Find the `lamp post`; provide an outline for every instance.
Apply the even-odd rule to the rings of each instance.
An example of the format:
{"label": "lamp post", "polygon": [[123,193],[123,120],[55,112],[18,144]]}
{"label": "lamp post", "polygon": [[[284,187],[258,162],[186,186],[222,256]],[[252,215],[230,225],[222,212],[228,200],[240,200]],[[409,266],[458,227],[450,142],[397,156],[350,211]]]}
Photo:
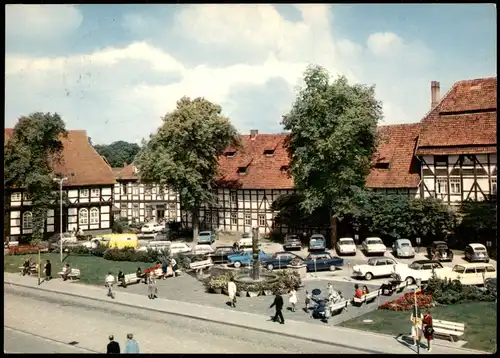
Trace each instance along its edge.
{"label": "lamp post", "polygon": [[65,177],[63,178],[55,178],[53,179],[54,181],[59,183],[60,195],[60,261],[62,264],[63,260],[63,225],[62,221],[63,213],[62,215],[63,205],[63,198],[62,191],[63,183],[68,179]]}
{"label": "lamp post", "polygon": [[417,297],[417,290],[420,288],[421,284],[421,279],[417,278],[415,281],[417,287],[414,290],[415,313],[415,329],[417,336],[417,354],[419,354],[420,350],[421,330],[422,327],[418,327],[419,323],[417,322],[419,322],[418,318],[419,318],[418,310]]}

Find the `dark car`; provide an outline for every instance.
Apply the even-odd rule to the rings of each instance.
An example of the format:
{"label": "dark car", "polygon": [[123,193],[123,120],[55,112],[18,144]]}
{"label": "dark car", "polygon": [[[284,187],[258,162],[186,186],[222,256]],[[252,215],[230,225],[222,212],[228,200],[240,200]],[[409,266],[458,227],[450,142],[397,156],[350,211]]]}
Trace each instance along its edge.
{"label": "dark car", "polygon": [[217,247],[216,247],[214,252],[208,255],[212,260],[215,264],[226,263],[228,262],[228,256],[231,255],[235,254],[239,252],[238,250],[235,250],[233,246],[219,246]]}
{"label": "dark car", "polygon": [[276,253],[275,253],[270,257],[263,260],[262,263],[268,270],[286,268],[287,264],[288,266],[294,258],[303,261],[305,260],[301,257],[295,254],[288,252],[278,252]]}
{"label": "dark car", "polygon": [[317,252],[315,253],[310,253],[304,261],[307,266],[307,271],[315,271],[328,270],[332,271],[336,270],[336,267],[344,265],[344,261],[342,258],[334,256],[327,252]]}
{"label": "dark car", "polygon": [[466,259],[470,262],[475,262],[477,261],[489,263],[489,258],[488,253],[485,246],[481,244],[477,243],[471,243],[466,246],[464,255]]}
{"label": "dark car", "polygon": [[309,240],[309,251],[324,251],[326,248],[326,241],[325,237],[321,234],[312,234]]}
{"label": "dark car", "polygon": [[296,235],[286,235],[285,239],[284,240],[283,248],[285,251],[290,250],[301,250],[302,244],[300,238]]}
{"label": "dark car", "polygon": [[428,257],[433,260],[444,261],[450,261],[450,263],[453,259],[453,253],[451,249],[449,249],[448,244],[444,241],[434,241],[431,245],[427,250]]}

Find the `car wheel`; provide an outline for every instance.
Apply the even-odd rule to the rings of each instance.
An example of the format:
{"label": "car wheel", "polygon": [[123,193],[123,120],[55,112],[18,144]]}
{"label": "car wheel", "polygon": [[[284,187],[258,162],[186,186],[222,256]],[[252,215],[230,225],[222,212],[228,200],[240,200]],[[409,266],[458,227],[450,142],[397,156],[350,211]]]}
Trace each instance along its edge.
{"label": "car wheel", "polygon": [[411,277],[407,277],[405,280],[408,285],[412,285],[414,283],[414,279]]}
{"label": "car wheel", "polygon": [[336,266],[332,265],[329,267],[330,272],[331,271],[335,271],[336,270]]}
{"label": "car wheel", "polygon": [[272,264],[268,264],[267,267],[268,270],[271,271],[273,270],[274,266]]}
{"label": "car wheel", "polygon": [[369,272],[365,274],[364,278],[368,281],[369,281],[373,278],[373,274]]}
{"label": "car wheel", "polygon": [[235,262],[234,263],[234,267],[236,268],[240,268],[241,266],[241,262],[237,261]]}

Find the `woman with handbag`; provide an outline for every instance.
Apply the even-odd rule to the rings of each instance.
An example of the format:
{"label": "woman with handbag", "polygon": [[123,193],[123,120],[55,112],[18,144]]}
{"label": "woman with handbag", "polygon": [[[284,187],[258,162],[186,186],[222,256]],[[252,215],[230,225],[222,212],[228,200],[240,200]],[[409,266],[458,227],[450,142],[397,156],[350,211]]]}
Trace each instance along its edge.
{"label": "woman with handbag", "polygon": [[427,342],[428,351],[430,352],[431,350],[431,342],[433,339],[433,332],[434,334],[432,315],[431,317],[430,311],[426,311],[426,312],[422,320],[424,337],[426,338]]}

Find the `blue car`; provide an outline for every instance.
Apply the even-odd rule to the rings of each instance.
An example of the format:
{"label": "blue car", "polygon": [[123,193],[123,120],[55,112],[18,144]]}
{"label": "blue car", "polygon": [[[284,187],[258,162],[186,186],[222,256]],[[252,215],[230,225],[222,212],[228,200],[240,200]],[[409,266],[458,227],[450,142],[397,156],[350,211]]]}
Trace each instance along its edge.
{"label": "blue car", "polygon": [[334,256],[327,252],[320,252],[316,253],[310,253],[304,262],[307,266],[307,271],[312,271],[310,272],[326,270],[335,271],[337,266],[344,266],[344,261],[342,258]]}
{"label": "blue car", "polygon": [[293,253],[287,252],[278,252],[262,260],[262,264],[269,270],[278,269],[283,269],[287,267],[291,262],[294,258],[304,262],[303,258]]}
{"label": "blue car", "polygon": [[214,243],[212,242],[215,242],[215,237],[212,233],[211,231],[200,231],[198,237],[198,241],[197,239],[198,244],[206,244],[210,245]]}
{"label": "blue car", "polygon": [[320,234],[314,234],[310,237],[309,246],[309,252],[314,251],[324,251],[326,248],[326,240],[324,236]]}
{"label": "blue car", "polygon": [[[244,251],[237,254],[232,255],[228,256],[228,261],[229,265],[234,265],[235,268],[239,268],[243,265],[250,265],[251,262],[253,258],[253,254],[252,251]],[[272,255],[270,255],[265,253],[262,249],[259,253],[259,261],[263,261],[269,257]]]}

